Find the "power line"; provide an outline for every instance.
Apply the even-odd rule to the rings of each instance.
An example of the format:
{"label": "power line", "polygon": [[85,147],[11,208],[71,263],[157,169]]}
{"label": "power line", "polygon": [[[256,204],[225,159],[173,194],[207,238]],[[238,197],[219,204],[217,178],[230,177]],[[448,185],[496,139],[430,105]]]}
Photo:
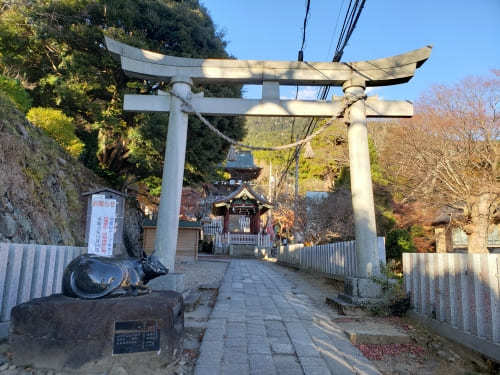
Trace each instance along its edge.
{"label": "power line", "polygon": [[332,33],[328,49],[327,56],[330,54],[330,51],[332,47],[334,38],[336,34],[338,27],[340,17],[344,4],[345,0],[342,0],[337,17],[335,24],[335,26]]}
{"label": "power line", "polygon": [[[354,0],[356,1],[350,0],[345,15],[339,38],[332,62],[338,62],[342,59],[343,52],[355,28],[365,4],[366,0]],[[292,156],[288,158],[286,166],[277,185],[276,191],[280,188],[285,176],[287,175],[293,161],[297,156],[302,146],[298,146]],[[313,117],[305,129],[304,137],[307,137],[310,133],[314,131],[318,123],[318,119]],[[326,100],[330,90],[330,86],[325,86],[318,92],[317,99],[320,100]],[[338,21],[340,13],[343,3],[342,3],[337,20]],[[306,19],[307,17],[308,8],[306,11]],[[305,39],[305,29],[303,37]],[[335,31],[337,26],[336,24]]]}
{"label": "power line", "polygon": [[[302,41],[301,46],[299,52],[299,61],[303,61],[303,51],[306,39],[306,31],[307,23],[309,18],[310,4],[310,0],[307,0],[306,6],[306,10],[304,19],[303,24]],[[302,51],[302,55],[301,53]]]}
{"label": "power line", "polygon": [[[310,5],[311,1],[307,0],[306,5],[306,9],[303,24],[302,33],[302,37],[301,46],[298,52],[298,61],[303,61],[304,55],[303,50],[305,45],[306,37],[307,23],[309,19]],[[277,194],[278,189],[281,185],[284,178],[288,172],[289,166],[289,164],[281,175],[275,190],[275,194]],[[295,124],[296,118],[294,117],[292,121],[291,128],[290,141],[298,140],[298,136],[294,138],[295,130]],[[300,145],[295,148],[293,154],[288,153],[287,162],[288,163],[297,157],[297,153],[300,149]],[[296,86],[295,101],[298,97],[299,86]]]}

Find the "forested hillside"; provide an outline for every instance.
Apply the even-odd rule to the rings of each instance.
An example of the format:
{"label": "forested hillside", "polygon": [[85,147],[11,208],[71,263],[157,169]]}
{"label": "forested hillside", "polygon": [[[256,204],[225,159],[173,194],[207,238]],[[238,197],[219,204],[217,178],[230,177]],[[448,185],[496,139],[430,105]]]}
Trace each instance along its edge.
{"label": "forested hillside", "polygon": [[[32,108],[44,113],[56,110],[75,126],[74,153],[83,163],[118,189],[139,181],[145,181],[156,193],[161,175],[168,120],[168,114],[123,113],[123,94],[127,92],[147,93],[152,91],[153,82],[130,79],[124,75],[118,62],[113,60],[103,44],[104,34],[134,46],[177,56],[194,57],[228,57],[222,35],[218,34],[206,10],[195,0],[176,1],[172,0],[43,0],[39,1],[19,0],[14,2],[2,0],[0,10],[0,73],[5,78],[18,78],[29,93]],[[197,183],[208,178],[216,165],[224,159],[228,145],[206,131],[196,119],[192,118],[190,122],[187,147],[185,183]],[[212,118],[214,122],[222,131],[239,140],[243,134],[242,121],[236,118]],[[202,88],[206,95],[240,97],[240,87],[216,85]],[[194,91],[202,89],[195,86]]]}
{"label": "forested hillside", "polygon": [[[327,190],[331,188],[336,178],[340,175],[342,167],[347,161],[346,146],[346,136],[345,125],[339,121],[334,124],[319,136],[311,141],[312,153],[306,151],[306,147],[302,147],[299,169],[299,182],[301,191],[310,190]],[[251,145],[270,146],[292,143],[298,138],[303,138],[304,130],[311,120],[299,118],[294,120],[290,118],[259,118],[251,117],[246,119],[246,127],[247,133],[243,142]],[[254,151],[254,157],[264,167],[272,163],[276,175],[284,169],[288,162],[293,156],[294,148],[286,150],[277,152],[265,151]],[[295,166],[293,162],[289,170],[293,175]],[[262,177],[267,178],[269,173],[262,173]],[[286,190],[285,181],[283,181],[281,187]]]}
{"label": "forested hillside", "polygon": [[[313,241],[329,241],[342,238],[353,238],[354,234],[350,188],[347,135],[347,129],[344,121],[337,121],[310,142],[310,146],[304,146],[301,151],[299,161],[299,225],[306,233],[306,239]],[[277,219],[284,226],[292,226],[294,213],[293,212],[294,180],[295,166],[292,149],[278,152],[264,151],[254,151],[257,164],[264,168],[258,181],[265,192],[269,181],[269,168],[272,164],[273,189],[279,201],[279,208],[276,212]],[[388,186],[389,182],[378,161],[377,143],[381,146],[386,140],[386,131],[382,122],[369,123],[370,137],[369,141],[372,175],[374,186],[378,231],[380,235],[385,235],[398,225],[394,211],[396,204]],[[302,138],[305,128],[310,124],[310,119],[296,119],[248,118],[246,122],[247,134],[243,142],[254,145],[272,146],[289,143],[297,137]],[[316,225],[307,222],[307,217],[311,218],[311,212],[307,216],[305,195],[306,191],[326,191],[331,193],[328,199],[315,208],[313,214]],[[284,172],[289,163],[288,173]],[[321,127],[321,121],[316,128]]]}

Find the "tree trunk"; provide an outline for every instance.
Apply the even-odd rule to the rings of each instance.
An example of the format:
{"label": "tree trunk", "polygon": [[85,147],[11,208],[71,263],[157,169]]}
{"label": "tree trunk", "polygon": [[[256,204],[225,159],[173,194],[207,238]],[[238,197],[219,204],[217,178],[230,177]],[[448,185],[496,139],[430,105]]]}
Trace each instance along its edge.
{"label": "tree trunk", "polygon": [[468,226],[468,253],[488,253],[487,245],[489,220],[490,216],[490,206],[495,195],[486,193],[478,196],[471,205],[470,222]]}

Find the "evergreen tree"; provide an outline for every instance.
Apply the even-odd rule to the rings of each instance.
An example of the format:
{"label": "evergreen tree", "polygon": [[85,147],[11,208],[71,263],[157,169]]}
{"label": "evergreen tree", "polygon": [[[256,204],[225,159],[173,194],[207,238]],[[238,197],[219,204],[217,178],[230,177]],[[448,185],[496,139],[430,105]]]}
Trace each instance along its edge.
{"label": "evergreen tree", "polygon": [[[58,109],[75,120],[76,134],[86,144],[80,158],[87,166],[107,178],[118,187],[146,178],[157,183],[161,174],[168,120],[168,114],[123,113],[123,95],[127,92],[149,93],[153,83],[129,78],[122,71],[118,62],[113,60],[103,44],[104,34],[137,47],[177,56],[201,58],[227,58],[223,36],[218,33],[206,10],[195,0],[19,0],[0,2],[0,69],[4,74],[21,78],[33,98],[33,106]],[[185,183],[204,181],[224,158],[228,144],[212,134],[196,118],[190,118],[186,159]],[[241,118],[211,118],[212,122],[222,131],[234,138],[241,139],[244,132]],[[203,89],[207,96],[241,97],[241,87],[212,85],[204,87],[194,87],[194,91]]]}

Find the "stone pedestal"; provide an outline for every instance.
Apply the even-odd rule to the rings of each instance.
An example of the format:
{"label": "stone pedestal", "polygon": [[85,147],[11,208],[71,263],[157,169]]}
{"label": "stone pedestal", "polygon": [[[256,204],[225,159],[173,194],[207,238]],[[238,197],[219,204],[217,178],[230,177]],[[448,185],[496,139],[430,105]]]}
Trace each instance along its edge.
{"label": "stone pedestal", "polygon": [[344,294],[340,294],[336,297],[327,297],[326,302],[333,305],[341,314],[357,316],[368,315],[364,308],[371,304],[375,304],[380,302],[383,294],[381,285],[377,284],[373,280],[366,278],[346,277],[344,281]]}
{"label": "stone pedestal", "polygon": [[17,306],[12,310],[9,340],[14,363],[19,366],[30,366],[68,373],[83,374],[99,374],[115,372],[126,374],[156,374],[159,369],[164,369],[175,362],[182,353],[184,326],[184,308],[182,294],[170,291],[134,297],[124,297],[84,300],[57,295],[33,300]]}
{"label": "stone pedestal", "polygon": [[167,275],[161,276],[154,279],[150,281],[147,285],[155,291],[175,291],[181,294],[184,290],[184,274],[180,273],[168,273]]}
{"label": "stone pedestal", "polygon": [[341,295],[343,299],[352,303],[359,304],[365,304],[378,301],[382,296],[382,289],[381,285],[368,278],[346,277],[344,281],[344,294]]}

